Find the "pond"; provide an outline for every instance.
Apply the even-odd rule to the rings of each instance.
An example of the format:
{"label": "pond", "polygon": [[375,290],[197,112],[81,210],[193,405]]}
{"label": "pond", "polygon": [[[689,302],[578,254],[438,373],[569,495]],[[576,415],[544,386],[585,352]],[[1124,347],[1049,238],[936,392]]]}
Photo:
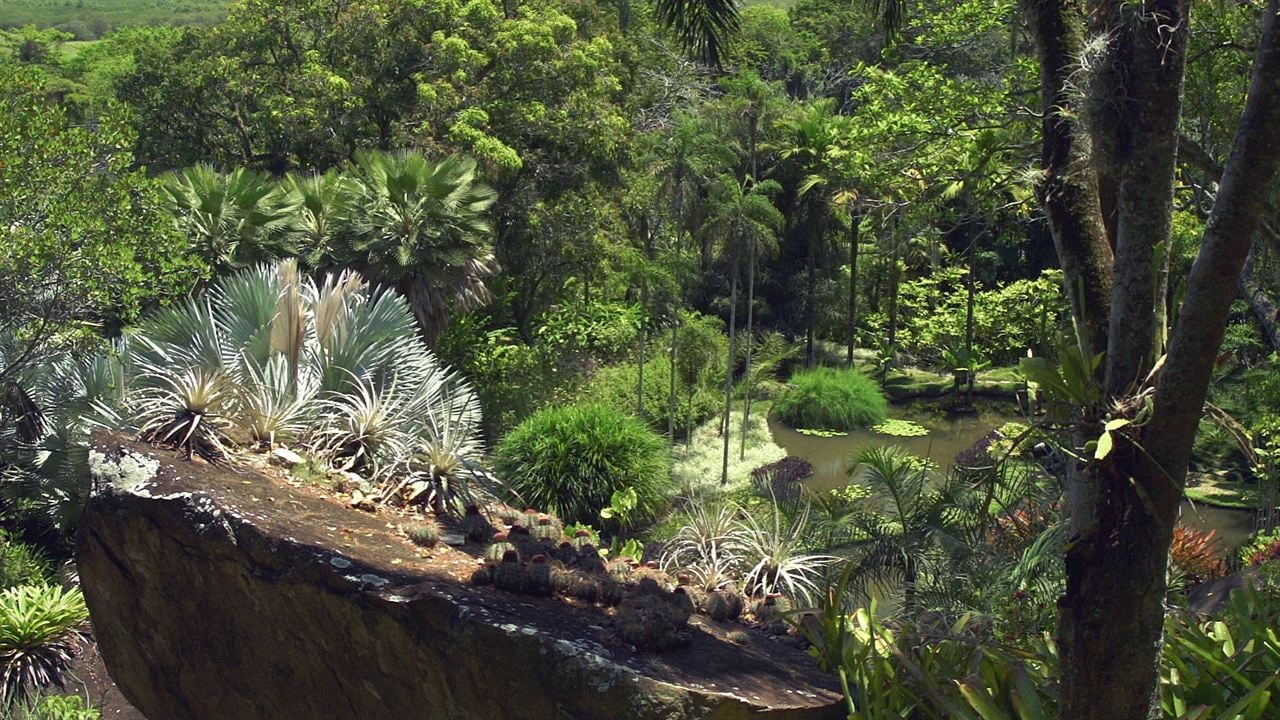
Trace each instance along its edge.
{"label": "pond", "polygon": [[[936,404],[920,402],[890,407],[890,417],[919,423],[929,430],[929,435],[918,437],[893,437],[865,430],[834,437],[817,437],[801,434],[770,415],[769,426],[775,442],[791,455],[803,458],[814,466],[814,477],[806,484],[813,490],[826,490],[847,484],[850,457],[867,449],[882,445],[896,445],[915,455],[930,459],[943,471],[949,470],[956,455],[971,446],[991,430],[1010,422],[1026,422],[1014,403],[988,401],[978,405],[978,413],[970,415],[950,415],[938,409]],[[1203,531],[1216,530],[1220,548],[1233,550],[1246,542],[1253,529],[1252,512],[1228,509],[1183,501],[1182,522]]]}
{"label": "pond", "polygon": [[937,409],[936,404],[920,403],[890,407],[890,417],[919,423],[930,431],[928,435],[917,437],[898,437],[862,430],[835,437],[817,437],[801,434],[771,415],[768,422],[775,442],[791,455],[803,458],[814,466],[814,476],[807,484],[813,490],[828,490],[848,483],[847,471],[851,456],[868,449],[884,445],[896,445],[915,455],[931,460],[943,471],[949,470],[956,455],[970,447],[990,431],[1008,422],[1025,421],[1013,403],[979,403],[977,414],[951,415]]}

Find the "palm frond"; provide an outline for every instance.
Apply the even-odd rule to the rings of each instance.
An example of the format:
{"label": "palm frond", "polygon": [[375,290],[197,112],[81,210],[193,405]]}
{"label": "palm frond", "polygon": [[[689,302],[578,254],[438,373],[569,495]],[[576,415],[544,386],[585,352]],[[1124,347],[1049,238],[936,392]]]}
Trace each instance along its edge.
{"label": "palm frond", "polygon": [[658,20],[673,31],[677,39],[686,50],[705,63],[716,68],[721,66],[725,47],[731,35],[737,31],[740,25],[739,4],[737,0],[655,0],[654,5]]}

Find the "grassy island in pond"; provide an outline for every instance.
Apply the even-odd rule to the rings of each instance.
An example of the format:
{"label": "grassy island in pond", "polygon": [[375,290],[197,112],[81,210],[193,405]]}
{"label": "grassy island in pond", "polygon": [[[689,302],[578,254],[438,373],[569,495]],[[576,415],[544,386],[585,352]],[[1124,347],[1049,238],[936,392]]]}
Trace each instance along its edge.
{"label": "grassy island in pond", "polygon": [[830,368],[815,368],[799,372],[792,377],[790,387],[774,404],[774,409],[780,419],[794,427],[846,431],[868,427],[884,421],[888,414],[888,404],[882,391],[873,379],[855,370],[845,370]]}

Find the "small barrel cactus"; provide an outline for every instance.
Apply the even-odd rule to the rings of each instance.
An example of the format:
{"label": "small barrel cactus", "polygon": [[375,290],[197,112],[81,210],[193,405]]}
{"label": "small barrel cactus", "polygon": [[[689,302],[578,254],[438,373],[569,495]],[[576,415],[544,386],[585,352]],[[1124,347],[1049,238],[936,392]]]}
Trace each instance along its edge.
{"label": "small barrel cactus", "polygon": [[640,649],[661,651],[685,645],[692,641],[693,633],[688,622],[693,607],[687,596],[666,592],[651,578],[643,578],[619,605],[614,621],[615,628],[624,640]]}
{"label": "small barrel cactus", "polygon": [[571,592],[578,578],[577,574],[572,571],[567,569],[561,564],[554,561],[551,565],[551,586],[553,594],[564,596],[571,595]]}
{"label": "small barrel cactus", "polygon": [[600,600],[601,594],[600,582],[592,578],[576,576],[573,581],[573,583],[569,589],[568,594],[586,603],[594,603]]}
{"label": "small barrel cactus", "polygon": [[510,551],[515,552],[515,546],[508,542],[509,537],[507,532],[498,532],[493,534],[492,538],[493,542],[485,551],[485,559],[490,562],[501,562],[506,553]]}
{"label": "small barrel cactus", "polygon": [[762,600],[758,601],[753,607],[753,613],[757,622],[764,625],[771,625],[782,623],[785,618],[785,614],[791,610],[791,602],[781,594],[771,593]]}
{"label": "small barrel cactus", "polygon": [[525,568],[520,564],[518,554],[513,550],[508,550],[500,562],[494,567],[493,584],[500,589],[515,593],[525,592],[528,584],[528,574]]}
{"label": "small barrel cactus", "polygon": [[552,592],[552,569],[545,555],[537,555],[532,558],[526,574],[526,591],[536,596],[550,596]]}
{"label": "small barrel cactus", "polygon": [[413,543],[421,547],[433,547],[439,543],[441,538],[440,530],[437,524],[431,520],[425,520],[411,523],[404,528],[404,532]]}
{"label": "small barrel cactus", "polygon": [[585,529],[578,529],[575,532],[571,541],[575,549],[581,550],[585,547],[590,547],[594,552],[594,543],[592,537],[591,532]]}
{"label": "small barrel cactus", "polygon": [[611,579],[602,579],[599,584],[599,601],[603,604],[610,607],[616,606],[622,602],[624,594],[624,584]]}
{"label": "small barrel cactus", "polygon": [[719,590],[707,594],[704,603],[704,610],[707,616],[713,620],[722,622],[737,620],[743,612],[744,604],[742,597],[735,592],[728,590]]}
{"label": "small barrel cactus", "polygon": [[516,509],[506,505],[502,505],[496,510],[495,515],[498,520],[505,525],[510,526],[518,523],[522,513]]}
{"label": "small barrel cactus", "polygon": [[516,524],[528,529],[536,527],[540,518],[545,516],[534,509],[529,508],[524,511],[518,519]]}
{"label": "small barrel cactus", "polygon": [[479,510],[478,506],[469,505],[459,527],[468,540],[479,543],[488,540],[496,530]]}
{"label": "small barrel cactus", "polygon": [[479,568],[472,574],[471,581],[472,585],[480,586],[491,585],[494,581],[495,566],[491,564],[485,564]]}
{"label": "small barrel cactus", "polygon": [[558,523],[552,523],[550,518],[543,516],[537,525],[533,526],[531,534],[537,541],[558,544],[562,538],[562,530]]}

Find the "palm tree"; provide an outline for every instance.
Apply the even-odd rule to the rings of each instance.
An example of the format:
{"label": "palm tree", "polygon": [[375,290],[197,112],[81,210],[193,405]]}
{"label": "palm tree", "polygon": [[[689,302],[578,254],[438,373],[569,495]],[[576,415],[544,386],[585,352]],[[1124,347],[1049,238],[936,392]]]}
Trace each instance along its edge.
{"label": "palm tree", "polygon": [[166,176],[163,186],[170,211],[179,227],[190,236],[198,254],[207,261],[216,275],[292,254],[292,233],[293,201],[270,176],[240,167],[224,175],[208,164],[199,164]]}
{"label": "palm tree", "polygon": [[739,4],[738,0],[654,0],[654,5],[659,21],[673,30],[681,44],[692,54],[707,64],[716,67],[720,67],[725,45],[729,38],[740,27]]}
{"label": "palm tree", "polygon": [[[764,81],[754,72],[746,72],[724,83],[727,89],[736,100],[732,108],[747,137],[746,149],[751,183],[759,182],[759,152],[761,129],[772,126],[772,118],[776,111],[777,90]],[[740,459],[745,459],[746,428],[750,421],[752,390],[751,376],[753,363],[755,286],[757,266],[757,247],[754,238],[750,240],[747,264],[748,288],[744,370],[743,376],[744,390],[744,405],[740,449]]]}
{"label": "palm tree", "polygon": [[394,286],[406,297],[424,339],[430,344],[446,326],[451,312],[472,310],[490,299],[485,280],[497,270],[487,212],[497,199],[496,192],[478,179],[476,161],[452,156],[436,164],[415,151],[361,152],[355,157],[361,187],[350,241],[351,259],[370,280]]}
{"label": "palm tree", "polygon": [[799,197],[805,200],[803,207],[809,224],[806,281],[805,321],[806,331],[806,367],[815,364],[815,317],[817,274],[817,256],[824,245],[826,228],[832,209],[830,193],[830,160],[840,146],[842,125],[845,121],[836,112],[834,100],[825,98],[806,105],[794,115],[780,121],[777,125],[782,135],[776,148],[783,160],[793,163],[804,179],[800,186]]}
{"label": "palm tree", "polygon": [[297,237],[299,248],[312,265],[317,265],[325,255],[331,251],[333,242],[343,233],[349,230],[354,208],[361,186],[356,180],[335,170],[331,170],[323,174],[287,174],[280,184],[293,208],[292,229]]}
{"label": "palm tree", "polygon": [[677,404],[677,359],[676,354],[679,341],[679,307],[684,301],[687,278],[682,268],[684,259],[683,239],[687,231],[689,199],[706,179],[710,169],[718,166],[720,158],[716,153],[717,138],[706,130],[696,117],[686,115],[677,117],[676,123],[657,150],[651,170],[660,180],[659,193],[668,196],[674,224],[675,236],[674,250],[677,279],[679,287],[674,320],[672,324],[669,353],[670,375],[669,402],[668,445],[674,447],[675,420]]}
{"label": "palm tree", "polygon": [[[707,64],[717,68],[721,66],[724,49],[730,38],[740,26],[739,1],[735,0],[652,0],[659,22],[676,32],[677,39],[686,50]],[[899,33],[905,16],[906,0],[862,0],[877,17],[885,33],[886,44],[892,41]]]}
{"label": "palm tree", "polygon": [[835,521],[845,539],[845,546],[854,550],[853,575],[865,589],[893,582],[902,582],[905,610],[915,610],[921,581],[946,570],[953,558],[972,538],[971,505],[964,496],[965,486],[951,476],[932,487],[924,462],[895,447],[877,447],[856,455],[848,472],[851,476],[869,485],[881,502],[876,511],[860,508]]}
{"label": "palm tree", "polygon": [[721,175],[712,186],[710,196],[711,214],[702,230],[705,235],[717,241],[728,263],[731,290],[730,297],[729,342],[725,389],[725,401],[722,429],[723,440],[722,485],[727,483],[733,367],[736,350],[736,316],[740,267],[745,252],[754,253],[755,247],[774,247],[778,235],[786,221],[769,198],[769,193],[781,190],[775,181],[741,183],[731,175]]}

